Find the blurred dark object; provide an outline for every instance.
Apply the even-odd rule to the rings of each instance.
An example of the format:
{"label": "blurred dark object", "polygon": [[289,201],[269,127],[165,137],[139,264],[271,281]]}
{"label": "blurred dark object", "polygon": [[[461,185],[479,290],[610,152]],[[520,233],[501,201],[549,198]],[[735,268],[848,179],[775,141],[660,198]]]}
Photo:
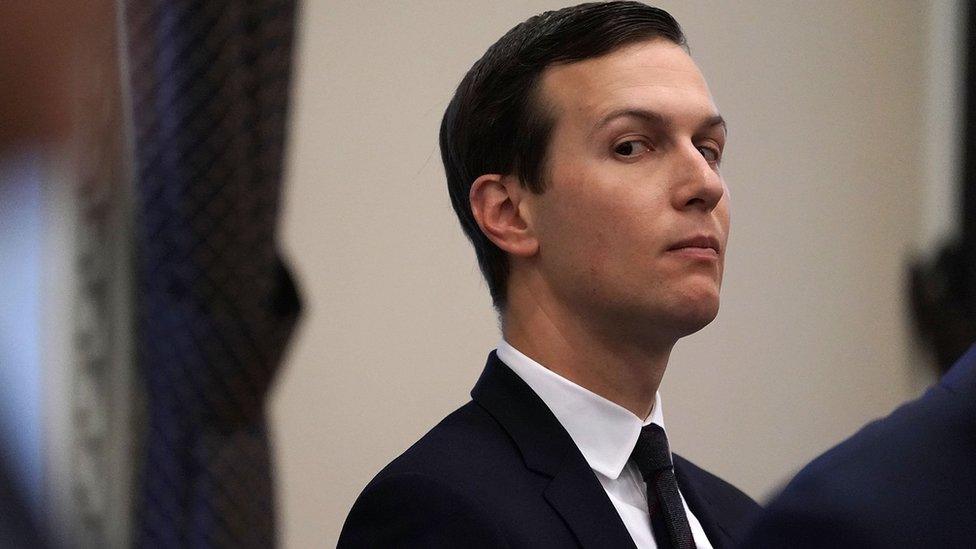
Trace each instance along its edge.
{"label": "blurred dark object", "polygon": [[48,546],[40,537],[34,519],[30,515],[22,495],[4,467],[0,464],[0,547],[7,549],[36,549]]}
{"label": "blurred dark object", "polygon": [[972,294],[975,288],[970,283],[974,264],[971,253],[958,244],[945,246],[933,264],[918,262],[911,267],[911,304],[918,333],[934,354],[939,372],[943,375],[976,339],[976,317],[972,305]]}
{"label": "blurred dark object", "polygon": [[267,393],[280,365],[300,307],[295,286],[277,251],[276,236],[289,91],[295,12],[294,0],[230,0],[203,2],[130,0],[126,6],[136,151],[136,244],[137,354],[147,393],[148,429],[141,477],[142,491],[135,535],[137,547],[274,547],[275,541],[272,469],[265,409]]}
{"label": "blurred dark object", "polygon": [[[71,139],[75,121],[72,115],[78,74],[90,69],[84,55],[105,31],[104,13],[114,14],[109,1],[45,0],[38,2],[0,1],[0,168],[9,169],[2,161],[19,158],[35,159],[53,151],[64,156],[64,151],[58,148]],[[19,479],[10,473],[21,465],[0,440],[0,549],[41,548],[50,546],[48,511],[62,502],[50,499],[32,514]],[[0,186],[21,186],[25,182],[3,170],[0,174]]]}
{"label": "blurred dark object", "polygon": [[951,242],[946,244],[931,263],[917,261],[911,266],[910,283],[912,313],[918,333],[935,356],[940,375],[946,372],[951,366],[976,339],[976,7],[965,3],[960,8],[967,10],[965,31],[963,112],[963,169],[960,178],[962,203],[960,234]]}

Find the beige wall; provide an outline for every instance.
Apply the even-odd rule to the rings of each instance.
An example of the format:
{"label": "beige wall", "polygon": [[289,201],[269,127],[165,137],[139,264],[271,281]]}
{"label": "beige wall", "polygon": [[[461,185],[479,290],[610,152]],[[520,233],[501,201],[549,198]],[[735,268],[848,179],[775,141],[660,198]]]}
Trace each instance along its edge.
{"label": "beige wall", "polygon": [[[902,280],[905,262],[921,226],[924,120],[925,3],[906,1],[732,2],[662,1],[681,22],[731,131],[724,170],[733,197],[733,224],[722,310],[713,325],[678,344],[662,392],[675,449],[762,499],[807,460],[914,391]],[[283,545],[298,548],[333,545],[349,506],[370,477],[447,413],[464,402],[499,334],[474,257],[449,206],[437,145],[439,118],[464,70],[504,31],[533,13],[563,5],[554,1],[387,1],[367,3],[307,0],[304,7],[283,238],[303,284],[307,311],[273,402]]]}

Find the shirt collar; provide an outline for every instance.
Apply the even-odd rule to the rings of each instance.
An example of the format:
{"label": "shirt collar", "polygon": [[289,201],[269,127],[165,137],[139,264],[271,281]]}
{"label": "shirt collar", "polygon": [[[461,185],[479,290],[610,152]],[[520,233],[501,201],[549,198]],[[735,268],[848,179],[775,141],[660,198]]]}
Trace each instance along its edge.
{"label": "shirt collar", "polygon": [[502,339],[497,348],[497,357],[513,370],[544,402],[571,437],[593,470],[611,479],[616,479],[626,465],[643,425],[654,423],[664,428],[663,411],[659,392],[655,394],[655,402],[647,419],[642,420],[627,409],[560,376],[522,353]]}

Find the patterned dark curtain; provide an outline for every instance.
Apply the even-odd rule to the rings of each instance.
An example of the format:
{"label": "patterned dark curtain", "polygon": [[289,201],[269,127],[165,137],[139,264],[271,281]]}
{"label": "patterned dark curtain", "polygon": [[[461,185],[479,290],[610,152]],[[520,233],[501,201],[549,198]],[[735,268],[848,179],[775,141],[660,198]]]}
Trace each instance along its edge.
{"label": "patterned dark curtain", "polygon": [[138,362],[146,387],[148,423],[134,543],[141,547],[272,547],[275,542],[272,474],[264,403],[300,309],[295,287],[276,250],[276,224],[280,194],[295,12],[294,0],[127,0],[125,8],[136,145]]}

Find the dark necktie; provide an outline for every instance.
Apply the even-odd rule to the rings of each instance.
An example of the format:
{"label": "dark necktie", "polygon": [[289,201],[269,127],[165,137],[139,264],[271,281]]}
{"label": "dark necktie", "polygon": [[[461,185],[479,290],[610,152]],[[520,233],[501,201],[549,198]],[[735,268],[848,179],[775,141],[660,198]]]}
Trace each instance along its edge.
{"label": "dark necktie", "polygon": [[693,549],[696,547],[678,489],[676,477],[665,432],[661,427],[654,423],[643,427],[631,456],[638,468],[646,484],[648,508],[651,519],[653,535],[659,548]]}

